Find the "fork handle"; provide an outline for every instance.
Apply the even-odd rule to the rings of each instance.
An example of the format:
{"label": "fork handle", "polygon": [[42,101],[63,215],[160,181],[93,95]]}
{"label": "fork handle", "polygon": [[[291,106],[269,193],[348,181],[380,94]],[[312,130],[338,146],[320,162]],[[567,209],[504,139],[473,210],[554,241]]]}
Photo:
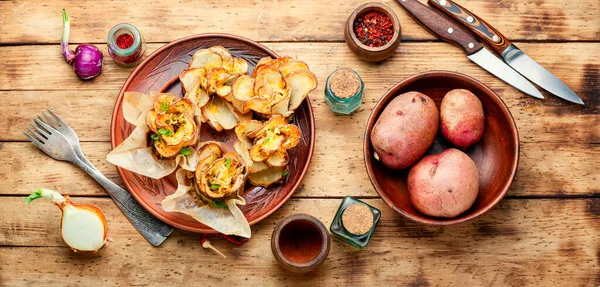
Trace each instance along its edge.
{"label": "fork handle", "polygon": [[100,172],[87,159],[84,161],[78,157],[72,161],[87,173],[106,189],[109,194],[117,205],[132,224],[145,238],[155,246],[159,246],[173,230],[172,227],[157,219],[149,213],[133,198],[129,192],[108,179]]}

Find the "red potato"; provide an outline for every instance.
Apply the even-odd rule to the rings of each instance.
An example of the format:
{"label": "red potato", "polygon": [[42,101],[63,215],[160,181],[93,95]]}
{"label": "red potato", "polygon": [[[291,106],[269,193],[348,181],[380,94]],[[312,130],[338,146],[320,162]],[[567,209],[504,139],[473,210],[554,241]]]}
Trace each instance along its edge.
{"label": "red potato", "polygon": [[466,154],[459,150],[451,148],[439,154],[425,157],[410,170],[407,181],[411,200],[416,209],[425,214],[430,216],[450,218],[455,217],[469,209],[477,197],[479,188],[479,176],[477,168],[474,162]]}
{"label": "red potato", "polygon": [[373,128],[371,134],[371,140],[375,153],[375,157],[379,160],[386,166],[393,169],[404,169],[410,167],[422,157],[432,144],[435,138],[438,128],[438,124],[439,118],[438,111],[433,100],[424,94],[417,92],[407,92],[396,97],[388,104],[381,114]]}
{"label": "red potato", "polygon": [[457,147],[464,149],[479,141],[483,137],[485,121],[484,113],[481,101],[474,94],[467,90],[461,89],[456,89],[447,93],[443,99],[440,108],[441,126],[442,132],[445,138]]}

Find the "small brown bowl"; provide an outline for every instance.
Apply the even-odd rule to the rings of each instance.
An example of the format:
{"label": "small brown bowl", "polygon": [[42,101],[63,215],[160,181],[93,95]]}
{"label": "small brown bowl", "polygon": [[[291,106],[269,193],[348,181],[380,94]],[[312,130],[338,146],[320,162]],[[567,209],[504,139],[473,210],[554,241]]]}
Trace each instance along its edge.
{"label": "small brown bowl", "polygon": [[[397,16],[389,7],[383,4],[375,2],[370,2],[362,5],[355,9],[346,22],[344,33],[346,43],[350,50],[352,51],[360,58],[367,61],[377,62],[388,58],[393,55],[400,43],[401,39],[401,27]],[[391,40],[381,47],[370,47],[363,44],[356,36],[353,29],[353,25],[357,17],[372,11],[376,11],[381,12],[389,17],[393,23],[394,34]]]}
{"label": "small brown bowl", "polygon": [[275,228],[271,240],[271,248],[274,256],[279,263],[286,269],[292,272],[299,273],[305,273],[313,270],[323,263],[328,255],[330,249],[331,239],[326,227],[315,217],[305,214],[295,214],[284,218]]}
{"label": "small brown bowl", "polygon": [[[364,138],[364,157],[369,177],[375,189],[384,201],[394,210],[412,220],[426,224],[435,225],[449,225],[464,222],[474,218],[488,211],[502,199],[510,187],[515,176],[519,159],[519,140],[517,127],[509,110],[497,94],[482,83],[468,76],[453,72],[443,71],[433,71],[412,76],[398,83],[387,92],[376,105],[367,123]],[[399,171],[390,169],[386,167],[374,158],[370,137],[371,131],[379,116],[390,101],[398,95],[411,91],[417,91],[427,95],[433,99],[439,109],[441,101],[447,92],[453,89],[468,89],[481,100],[485,115],[485,128],[483,138],[478,142],[464,151],[475,163],[478,169],[480,178],[479,194],[471,208],[455,218],[438,218],[425,215],[421,213],[412,205],[406,182],[409,169]],[[427,154],[437,154],[448,148],[453,147],[443,137],[440,132]]]}

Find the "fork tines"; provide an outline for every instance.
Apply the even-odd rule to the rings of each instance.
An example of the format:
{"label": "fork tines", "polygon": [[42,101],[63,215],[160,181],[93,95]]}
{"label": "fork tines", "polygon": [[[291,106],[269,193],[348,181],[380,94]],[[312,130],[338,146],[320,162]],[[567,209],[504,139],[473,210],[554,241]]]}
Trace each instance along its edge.
{"label": "fork tines", "polygon": [[47,110],[56,120],[59,124],[54,122],[43,112],[41,113],[46,120],[42,119],[39,115],[33,119],[36,125],[30,123],[31,129],[27,126],[26,129],[29,133],[25,132],[24,135],[31,141],[37,144],[45,144],[49,137],[54,132],[57,125],[60,126],[60,121],[54,113],[47,109]]}

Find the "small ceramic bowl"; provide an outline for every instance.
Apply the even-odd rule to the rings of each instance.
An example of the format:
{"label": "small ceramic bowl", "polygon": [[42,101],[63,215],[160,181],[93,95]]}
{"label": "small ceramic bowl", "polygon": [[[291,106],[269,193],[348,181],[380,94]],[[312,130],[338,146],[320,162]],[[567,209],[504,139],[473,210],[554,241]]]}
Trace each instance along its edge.
{"label": "small ceramic bowl", "polygon": [[[346,22],[344,33],[346,43],[350,50],[354,52],[361,59],[374,62],[381,61],[390,57],[395,52],[401,41],[401,27],[397,16],[389,7],[383,4],[375,2],[370,2],[362,5],[355,9]],[[353,29],[354,23],[357,17],[372,11],[376,11],[381,12],[386,15],[392,20],[394,32],[392,39],[387,43],[380,47],[369,47],[362,43],[356,36]]]}
{"label": "small ceramic bowl", "polygon": [[313,270],[323,263],[329,253],[331,242],[330,236],[325,226],[315,217],[305,214],[294,214],[283,219],[274,229],[271,240],[271,248],[274,256],[279,263],[286,269],[292,272],[299,273],[305,273]]}
{"label": "small ceramic bowl", "polygon": [[[512,183],[516,172],[519,159],[519,140],[517,127],[508,108],[497,94],[482,83],[468,76],[453,72],[445,71],[433,71],[412,76],[398,83],[387,92],[376,105],[367,123],[364,138],[364,157],[369,177],[375,189],[384,201],[394,210],[412,220],[426,224],[435,225],[449,225],[464,222],[474,218],[488,211],[504,197]],[[441,101],[447,92],[454,89],[467,89],[476,95],[482,103],[485,115],[485,125],[483,138],[478,142],[464,151],[475,163],[479,172],[480,182],[478,197],[472,206],[465,212],[454,218],[438,218],[425,215],[421,213],[412,205],[406,182],[409,169],[400,171],[387,168],[374,158],[370,137],[371,131],[379,116],[391,100],[400,94],[411,91],[417,91],[427,95],[434,100],[439,111]],[[437,154],[452,146],[439,133],[427,154]]]}

